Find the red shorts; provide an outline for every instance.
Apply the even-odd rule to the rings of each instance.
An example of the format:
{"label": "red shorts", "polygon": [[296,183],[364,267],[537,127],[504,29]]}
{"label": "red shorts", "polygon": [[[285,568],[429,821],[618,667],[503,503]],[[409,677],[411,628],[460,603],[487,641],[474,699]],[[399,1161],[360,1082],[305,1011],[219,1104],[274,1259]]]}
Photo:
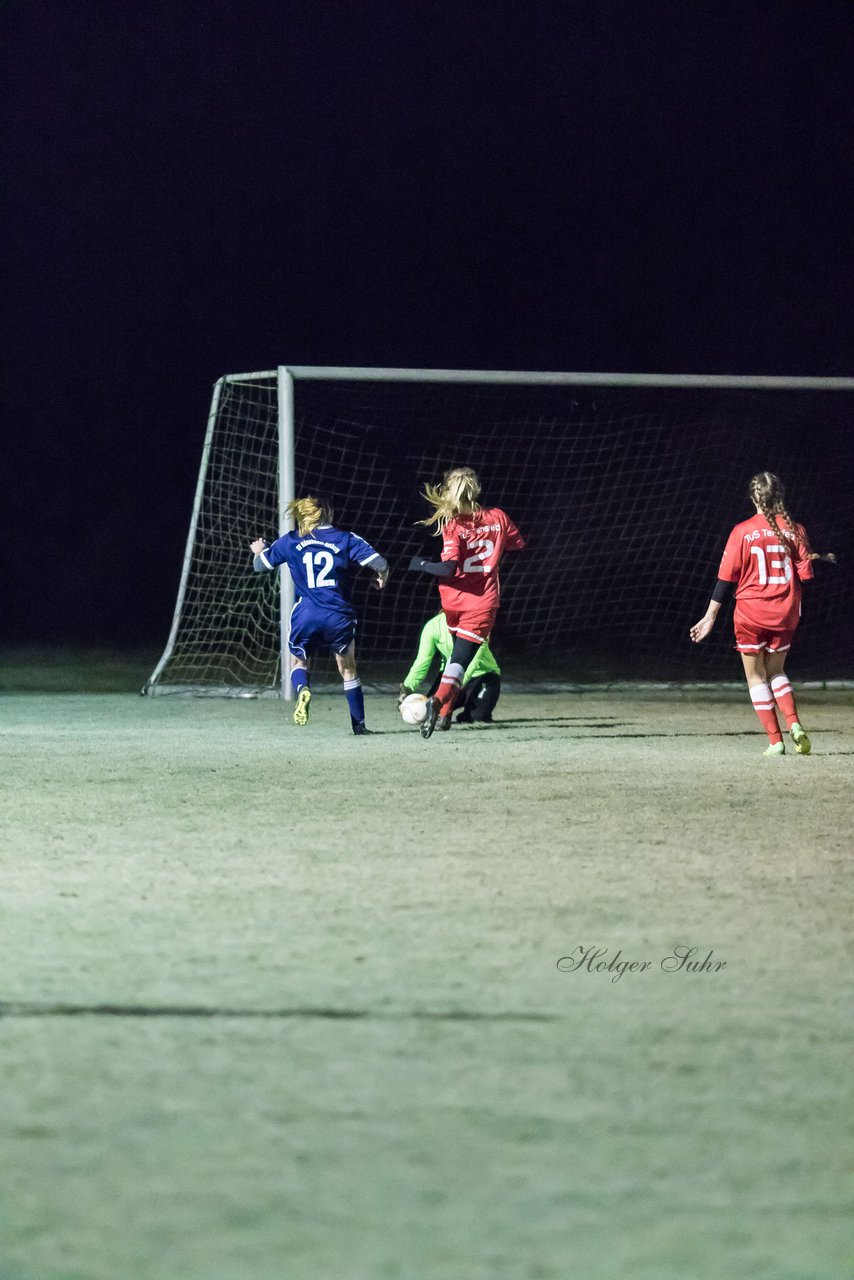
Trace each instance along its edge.
{"label": "red shorts", "polygon": [[497,613],[497,608],[484,607],[479,609],[455,610],[444,610],[448,628],[451,634],[465,640],[480,643],[488,641]]}
{"label": "red shorts", "polygon": [[735,648],[741,653],[756,653],[765,652],[772,653],[785,651],[790,648],[795,630],[780,630],[760,627],[736,618],[734,622],[735,636],[736,641]]}

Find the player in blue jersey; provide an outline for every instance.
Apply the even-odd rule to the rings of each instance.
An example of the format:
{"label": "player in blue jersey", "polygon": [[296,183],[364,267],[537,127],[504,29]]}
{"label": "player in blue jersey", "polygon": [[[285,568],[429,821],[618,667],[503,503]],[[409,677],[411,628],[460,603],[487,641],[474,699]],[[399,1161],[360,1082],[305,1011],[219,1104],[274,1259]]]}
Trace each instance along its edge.
{"label": "player in blue jersey", "polygon": [[311,695],[307,660],[320,648],[334,652],[348,704],[353,733],[359,736],[367,734],[363,693],[357,670],[355,652],[356,613],[351,601],[351,578],[354,570],[365,566],[375,574],[374,587],[383,589],[390,571],[384,558],[360,536],[335,527],[330,506],[314,496],[293,500],[286,509],[297,527],[269,545],[261,537],[250,544],[255,572],[270,571],[286,564],[293,580],[296,598],[290,619],[289,648],[292,660],[290,677],[296,698],[294,721],[299,727],[308,724]]}

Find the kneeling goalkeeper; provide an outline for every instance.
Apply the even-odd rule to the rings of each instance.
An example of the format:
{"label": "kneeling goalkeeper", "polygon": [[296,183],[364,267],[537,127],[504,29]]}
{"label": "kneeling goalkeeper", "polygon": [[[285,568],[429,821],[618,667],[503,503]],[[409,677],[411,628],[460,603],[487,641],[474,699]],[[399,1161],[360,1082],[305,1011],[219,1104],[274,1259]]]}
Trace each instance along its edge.
{"label": "kneeling goalkeeper", "polygon": [[[455,723],[490,723],[501,689],[500,669],[488,645],[485,641],[480,646],[473,660],[464,673],[456,704],[459,711]],[[417,655],[400,688],[399,701],[414,692],[427,676],[436,653],[440,658],[440,669],[429,690],[429,696],[434,692],[453,649],[454,639],[449,630],[444,612],[440,612],[426,623],[421,633]]]}

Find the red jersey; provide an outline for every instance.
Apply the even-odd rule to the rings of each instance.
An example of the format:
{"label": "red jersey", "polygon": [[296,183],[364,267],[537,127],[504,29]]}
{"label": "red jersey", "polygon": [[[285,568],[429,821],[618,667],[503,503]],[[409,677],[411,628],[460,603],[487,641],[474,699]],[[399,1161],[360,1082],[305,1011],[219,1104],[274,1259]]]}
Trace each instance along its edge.
{"label": "red jersey", "polygon": [[736,583],[735,596],[736,615],[754,627],[776,630],[793,630],[799,623],[801,599],[801,581],[813,578],[812,564],[808,557],[810,548],[804,528],[796,523],[797,540],[780,517],[778,530],[771,529],[762,513],[757,513],[754,517],[735,526],[729,536],[718,573],[720,579]]}
{"label": "red jersey", "polygon": [[474,605],[497,608],[500,592],[498,568],[504,550],[522,550],[525,544],[517,528],[502,509],[492,508],[454,518],[443,530],[442,562],[455,561],[459,567],[451,579],[440,579],[439,588],[443,610],[465,611]]}

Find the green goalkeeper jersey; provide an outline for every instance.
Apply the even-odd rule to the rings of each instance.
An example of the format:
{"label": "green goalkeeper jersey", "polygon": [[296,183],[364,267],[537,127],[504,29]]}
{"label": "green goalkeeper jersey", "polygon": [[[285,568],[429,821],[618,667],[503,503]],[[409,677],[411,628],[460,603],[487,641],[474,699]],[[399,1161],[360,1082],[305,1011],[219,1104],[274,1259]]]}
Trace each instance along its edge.
{"label": "green goalkeeper jersey", "polygon": [[[417,655],[403,682],[407,688],[414,690],[427,676],[434,656],[437,652],[441,655],[443,668],[451,656],[454,639],[449,631],[444,613],[439,613],[426,623],[421,633]],[[471,680],[488,672],[500,675],[500,669],[489,647],[488,643],[484,642],[464,674],[463,686]]]}

